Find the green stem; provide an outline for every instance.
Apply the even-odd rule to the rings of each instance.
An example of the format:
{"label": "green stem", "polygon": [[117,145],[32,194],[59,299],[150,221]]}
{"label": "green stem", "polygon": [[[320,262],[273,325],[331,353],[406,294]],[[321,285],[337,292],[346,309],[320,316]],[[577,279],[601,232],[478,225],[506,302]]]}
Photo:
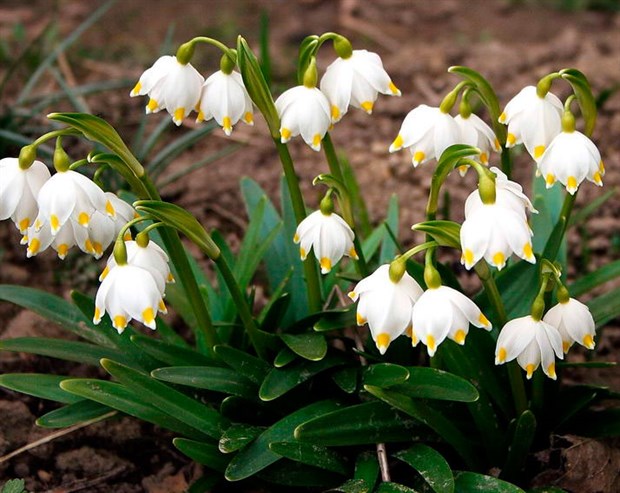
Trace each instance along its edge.
{"label": "green stem", "polygon": [[81,133],[79,130],[71,128],[64,128],[58,130],[52,131],[45,134],[36,139],[31,145],[37,147],[42,144],[49,140],[53,139],[57,137],[68,135],[80,135]]}
{"label": "green stem", "polygon": [[235,277],[226,260],[224,255],[221,255],[214,261],[219,270],[235,303],[240,318],[249,338],[251,343],[255,350],[258,356],[265,360],[266,356],[263,345],[260,343],[259,338],[258,328],[253,317],[245,296],[242,292]]}
{"label": "green stem", "polygon": [[508,179],[511,179],[512,167],[512,160],[510,151],[511,150],[502,145],[501,156],[501,168],[502,172],[506,175]]}
{"label": "green stem", "polygon": [[544,249],[543,256],[548,259],[555,260],[556,258],[564,236],[568,227],[570,216],[577,197],[578,190],[573,194],[566,193],[559,217],[551,235],[550,239]]}
{"label": "green stem", "polygon": [[199,42],[209,44],[221,50],[232,62],[236,64],[236,56],[235,51],[225,45],[219,41],[209,37],[199,36],[200,37],[195,37],[185,44],[187,45],[191,44],[191,45],[195,44]]}
{"label": "green stem", "polygon": [[[290,194],[293,210],[298,225],[306,216],[306,210],[297,175],[296,175],[293,162],[287,146],[280,142],[279,138],[274,138],[274,142],[282,164],[288,190]],[[309,307],[312,312],[320,311],[321,307],[321,290],[319,274],[316,262],[309,256],[304,262],[304,269],[308,292],[308,297]]]}
{"label": "green stem", "polygon": [[[354,246],[358,255],[358,259],[356,265],[359,273],[364,277],[368,276],[369,272],[367,264],[364,257],[361,244],[359,240],[350,198],[347,192],[345,197],[340,197],[341,202],[343,217],[355,233],[354,238]],[[330,170],[332,176],[343,185],[346,191],[346,185],[339,160],[329,133],[328,131],[323,139],[323,146],[325,154]]]}
{"label": "green stem", "polygon": [[[169,228],[162,228],[160,233],[172,263],[176,267],[178,281],[185,293],[196,319],[197,326],[193,328],[197,347],[202,353],[214,355],[213,347],[220,342],[209,314],[208,308],[198,286],[185,250],[177,232]],[[162,200],[155,186],[145,173],[141,178],[148,195],[142,199]]]}
{"label": "green stem", "polygon": [[[475,270],[483,285],[485,292],[497,315],[497,321],[502,328],[507,323],[507,316],[503,302],[499,291],[486,261],[482,260],[475,265]],[[519,367],[516,361],[512,361],[507,364],[508,375],[514,403],[517,416],[521,415],[527,408],[527,399],[522,375]]]}

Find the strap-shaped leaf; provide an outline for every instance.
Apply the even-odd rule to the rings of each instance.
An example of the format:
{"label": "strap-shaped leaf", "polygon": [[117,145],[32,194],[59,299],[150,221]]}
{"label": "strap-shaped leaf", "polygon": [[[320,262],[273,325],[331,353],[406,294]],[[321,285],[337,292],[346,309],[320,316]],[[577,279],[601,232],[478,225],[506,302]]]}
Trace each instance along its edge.
{"label": "strap-shaped leaf", "polygon": [[592,299],[587,302],[588,308],[589,308],[598,328],[617,317],[620,313],[620,288],[616,288],[604,294]]}
{"label": "strap-shaped leaf", "polygon": [[49,428],[63,428],[99,418],[112,417],[118,413],[109,407],[90,400],[83,400],[79,401],[54,410],[38,418],[35,423],[39,426]]}
{"label": "strap-shaped leaf", "polygon": [[268,449],[270,443],[292,440],[295,428],[318,414],[324,414],[338,408],[338,403],[328,400],[314,403],[290,414],[267,429],[253,442],[240,451],[232,460],[226,470],[225,477],[230,481],[235,481],[247,478],[253,475],[279,460],[281,456]]}
{"label": "strap-shaped leaf", "polygon": [[380,469],[376,452],[365,451],[359,454],[356,459],[354,475],[354,479],[361,480],[367,485],[369,490],[373,489],[379,477]]}
{"label": "strap-shaped leaf", "polygon": [[257,386],[234,370],[224,368],[201,366],[175,366],[156,369],[150,373],[155,378],[162,381],[184,385],[192,387],[231,394],[251,399],[256,398],[257,392]]}
{"label": "strap-shaped leaf", "polygon": [[458,249],[461,249],[460,240],[460,225],[452,221],[442,220],[434,220],[432,221],[427,221],[415,224],[411,227],[414,230],[423,232],[429,235],[441,246],[447,246]]}
{"label": "strap-shaped leaf", "polygon": [[219,362],[191,349],[168,343],[161,340],[137,334],[131,336],[131,342],[140,349],[154,358],[169,365],[211,365],[218,364]]}
{"label": "strap-shaped leaf", "polygon": [[612,262],[608,263],[596,270],[581,277],[567,287],[572,297],[578,298],[580,296],[589,292],[596,287],[604,283],[617,278],[620,277],[620,259]]}
{"label": "strap-shaped leaf", "polygon": [[448,372],[434,368],[418,367],[406,367],[409,373],[409,378],[402,383],[390,389],[413,398],[421,399],[419,398],[467,402],[475,402],[479,397],[478,391],[473,384],[463,378]]}
{"label": "strap-shaped leaf", "polygon": [[274,442],[269,444],[269,449],[277,454],[294,461],[344,475],[348,473],[348,467],[342,456],[336,452],[326,447],[296,442]]}
{"label": "strap-shaped leaf", "polygon": [[264,481],[291,488],[304,488],[308,489],[313,488],[316,492],[317,488],[322,490],[336,484],[343,479],[341,475],[312,466],[310,466],[282,458],[280,461],[271,465],[257,474],[258,478]]}
{"label": "strap-shaped leaf", "polygon": [[356,323],[356,304],[352,304],[343,309],[332,310],[320,313],[319,318],[313,325],[313,329],[318,332],[324,332],[334,330],[338,330],[355,325]]}
{"label": "strap-shaped leaf", "polygon": [[418,443],[406,450],[396,453],[395,457],[405,462],[418,471],[435,493],[454,493],[454,478],[450,466],[440,453],[424,444]]}
{"label": "strap-shaped leaf", "polygon": [[564,80],[570,83],[577,98],[585,123],[584,132],[587,136],[591,136],[595,126],[597,114],[596,101],[592,93],[590,85],[585,75],[577,69],[572,68],[564,69],[559,72]]}
{"label": "strap-shaped leaf", "polygon": [[296,359],[297,355],[287,347],[283,347],[278,353],[274,359],[273,364],[275,368],[281,368],[286,366]]}
{"label": "strap-shaped leaf", "polygon": [[537,423],[534,414],[530,411],[526,409],[518,418],[514,427],[514,431],[506,460],[500,476],[503,480],[518,480],[521,472],[523,468],[535,436]]}
{"label": "strap-shaped leaf", "polygon": [[512,484],[502,480],[489,476],[472,472],[459,472],[455,477],[455,493],[489,492],[498,493],[526,493],[522,489]]}
{"label": "strap-shaped leaf", "polygon": [[390,482],[382,482],[377,489],[375,493],[418,493],[417,491],[407,486],[398,483]]}
{"label": "strap-shaped leaf", "polygon": [[173,445],[184,454],[196,462],[206,466],[218,472],[223,473],[228,465],[230,458],[220,452],[215,444],[203,442],[185,438],[174,438]]}
{"label": "strap-shaped leaf", "polygon": [[351,394],[355,392],[358,386],[358,367],[346,367],[334,372],[331,377],[334,382],[346,393]]}
{"label": "strap-shaped leaf", "polygon": [[366,385],[371,385],[379,387],[388,387],[404,383],[410,378],[410,372],[406,367],[394,364],[386,363],[379,363],[370,365],[364,368],[363,377],[363,383]]}
{"label": "strap-shaped leaf", "polygon": [[269,370],[269,365],[260,359],[242,351],[228,346],[219,345],[214,348],[215,353],[222,361],[233,369],[237,371],[251,381],[257,384],[262,383]]}
{"label": "strap-shaped leaf", "polygon": [[30,373],[7,373],[0,376],[0,386],[22,393],[34,396],[39,398],[51,400],[66,404],[74,403],[83,399],[65,391],[59,387],[60,382],[68,378],[67,376]]}
{"label": "strap-shaped leaf", "polygon": [[327,352],[327,343],[324,336],[322,334],[312,333],[306,333],[302,334],[281,334],[282,341],[296,354],[310,361],[319,361],[324,358]]}
{"label": "strap-shaped leaf", "polygon": [[219,450],[223,453],[230,453],[239,450],[252,441],[261,433],[265,430],[265,427],[261,427],[242,424],[234,424],[225,431],[219,441],[218,446]]}

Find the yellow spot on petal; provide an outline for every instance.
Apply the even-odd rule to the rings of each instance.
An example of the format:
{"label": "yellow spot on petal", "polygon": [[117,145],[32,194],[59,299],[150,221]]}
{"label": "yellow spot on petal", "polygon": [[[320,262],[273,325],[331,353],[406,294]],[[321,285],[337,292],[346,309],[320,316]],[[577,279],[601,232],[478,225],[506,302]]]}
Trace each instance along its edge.
{"label": "yellow spot on petal", "polygon": [[469,168],[469,166],[467,165],[460,165],[459,167],[458,165],[458,170],[461,176],[464,176],[468,170]]}
{"label": "yellow spot on petal", "polygon": [[534,149],[534,158],[537,159],[541,157],[545,150],[545,146],[543,145],[539,145],[541,146],[536,146]]}
{"label": "yellow spot on petal", "polygon": [[300,248],[300,254],[301,260],[305,260],[307,257],[307,253],[305,249],[301,247]]}
{"label": "yellow spot on petal", "polygon": [[197,114],[198,113],[201,111],[200,108],[201,101],[200,101],[195,105],[194,110]]}
{"label": "yellow spot on petal", "polygon": [[86,252],[91,254],[95,252],[94,246],[93,245],[90,239],[87,239],[84,244],[84,249]]}
{"label": "yellow spot on petal", "polygon": [[27,249],[30,255],[36,255],[38,252],[40,248],[41,244],[40,245],[40,240],[36,238],[34,238],[29,244]]}
{"label": "yellow spot on petal", "polygon": [[350,299],[354,300],[357,296],[357,295],[354,291],[350,291],[347,295]]}
{"label": "yellow spot on petal", "polygon": [[413,347],[417,346],[418,342],[419,344],[419,338],[418,340],[417,336],[413,330],[413,328],[412,327],[410,338],[411,336],[411,342]]}
{"label": "yellow spot on petal", "polygon": [[465,262],[466,265],[472,265],[474,262],[474,254],[472,250],[468,249],[466,249],[463,253],[463,258]]}
{"label": "yellow spot on petal", "polygon": [[157,110],[159,106],[158,102],[154,99],[149,99],[149,101],[146,107],[148,112],[153,112]]}
{"label": "yellow spot on petal", "polygon": [[142,317],[145,324],[148,325],[153,323],[155,318],[154,312],[153,308],[149,307],[142,312]]}
{"label": "yellow spot on petal", "polygon": [[128,231],[126,231],[123,237],[123,240],[126,241],[131,241],[132,239],[131,233],[128,229]]}
{"label": "yellow spot on petal", "polygon": [[478,318],[478,322],[483,325],[487,327],[489,327],[491,324],[487,317],[482,313],[481,312]]}
{"label": "yellow spot on petal", "polygon": [[601,175],[604,175],[605,173],[605,167],[603,162],[602,159],[599,163],[599,171]]}
{"label": "yellow spot on petal", "polygon": [[330,272],[332,267],[332,263],[330,259],[326,257],[324,257],[320,259],[320,264],[322,273],[324,274]]}
{"label": "yellow spot on petal", "polygon": [[127,320],[123,315],[118,315],[113,317],[113,325],[117,330],[121,331],[125,329],[127,325]]}
{"label": "yellow spot on petal", "polygon": [[516,142],[516,137],[514,134],[510,133],[508,133],[507,136],[507,141],[506,139],[507,146],[514,146]]}
{"label": "yellow spot on petal", "polygon": [[252,112],[246,112],[243,119],[245,123],[250,124],[250,125],[254,123],[253,114]]}
{"label": "yellow spot on petal", "polygon": [[401,92],[395,85],[391,80],[388,86],[393,95],[400,95],[401,93]]}
{"label": "yellow spot on petal", "polygon": [[335,105],[332,105],[331,108],[331,117],[333,121],[338,121],[340,117],[340,112],[339,108]]}
{"label": "yellow spot on petal", "polygon": [[361,108],[369,114],[373,113],[372,112],[373,106],[373,102],[369,101],[365,101],[360,104]]}
{"label": "yellow spot on petal", "polygon": [[93,247],[94,251],[97,256],[101,256],[103,253],[103,247],[101,243],[97,242],[93,242]]}
{"label": "yellow spot on petal", "polygon": [[85,212],[81,212],[78,216],[78,223],[83,226],[88,226],[90,220],[90,216]]}
{"label": "yellow spot on petal", "polygon": [[499,363],[503,363],[506,361],[507,353],[506,349],[504,347],[500,347],[498,351],[497,358],[497,362]]}
{"label": "yellow spot on petal", "polygon": [[[358,326],[364,325],[367,321],[359,312],[357,313],[356,314],[356,321]],[[351,295],[351,293],[348,294]]]}
{"label": "yellow spot on petal", "polygon": [[535,371],[535,365],[533,364],[527,364],[525,369],[526,371],[526,375],[527,379],[531,379],[534,371]]}
{"label": "yellow spot on petal", "polygon": [[97,307],[96,306],[94,313],[94,323],[98,324],[101,318],[101,313],[99,308]]}
{"label": "yellow spot on petal", "polygon": [[563,341],[562,344],[563,352],[566,353],[567,353],[571,346],[571,342],[569,341]]}
{"label": "yellow spot on petal", "polygon": [[464,330],[460,329],[455,333],[454,340],[459,344],[464,344],[466,336]]}
{"label": "yellow spot on petal", "polygon": [[498,119],[500,123],[504,123],[506,120],[507,116],[505,112],[502,112],[499,117],[499,119]]}
{"label": "yellow spot on petal", "polygon": [[436,343],[435,339],[433,335],[427,335],[426,340],[426,344],[428,348],[432,351],[435,351],[436,349]]}
{"label": "yellow spot on petal", "polygon": [[595,345],[593,338],[594,337],[590,334],[588,334],[584,336],[583,341],[583,345],[589,349],[593,349]]}
{"label": "yellow spot on petal", "polygon": [[50,217],[50,223],[52,231],[52,232],[56,232],[59,228],[60,224],[59,223],[59,218],[54,214],[53,213]]}
{"label": "yellow spot on petal", "polygon": [[39,231],[42,227],[42,222],[38,219],[37,219],[34,224],[34,227],[36,231]]}
{"label": "yellow spot on petal", "polygon": [[352,247],[349,251],[348,253],[349,257],[353,258],[353,259],[357,260],[359,257],[354,247]]}
{"label": "yellow spot on petal", "polygon": [[25,218],[21,220],[20,219],[18,226],[18,227],[21,233],[22,232],[26,231],[30,224],[30,220],[29,218]]}
{"label": "yellow spot on petal", "polygon": [[142,87],[142,85],[140,81],[138,81],[132,90],[130,95],[133,96],[138,95]]}
{"label": "yellow spot on petal", "polygon": [[100,276],[100,280],[106,279],[105,278],[108,274],[110,270],[109,266],[106,266],[102,272]]}
{"label": "yellow spot on petal", "polygon": [[503,266],[505,262],[505,257],[503,253],[502,252],[498,252],[493,255],[492,260],[494,265],[498,267]]}
{"label": "yellow spot on petal", "polygon": [[165,280],[169,283],[174,283],[175,281],[175,279],[172,273],[168,273],[167,280]]}
{"label": "yellow spot on petal", "polygon": [[555,368],[555,363],[551,363],[547,369],[547,373],[549,377],[555,380],[557,378]]}
{"label": "yellow spot on petal", "polygon": [[167,313],[167,308],[163,300],[160,300],[158,304],[158,310],[163,313]]}
{"label": "yellow spot on petal", "polygon": [[185,115],[185,108],[182,107],[180,108],[175,109],[173,117],[173,120],[176,122],[180,122],[184,119]]}
{"label": "yellow spot on petal", "polygon": [[299,243],[300,239],[299,235],[296,233],[295,232],[293,239],[294,243]]}
{"label": "yellow spot on petal", "polygon": [[593,176],[593,180],[596,185],[601,186],[602,186],[603,182],[602,184],[601,174],[599,172],[595,172]]}
{"label": "yellow spot on petal", "polygon": [[573,176],[569,176],[567,180],[567,184],[566,187],[569,192],[574,192],[577,188],[577,181],[575,177]]}
{"label": "yellow spot on petal", "polygon": [[290,129],[283,127],[280,130],[280,132],[282,140],[287,141],[291,138],[292,133],[291,133]]}
{"label": "yellow spot on petal", "polygon": [[499,140],[496,138],[494,142],[494,147],[496,151],[498,151],[502,148],[501,147]]}
{"label": "yellow spot on petal", "polygon": [[413,162],[414,164],[418,164],[422,162],[425,158],[425,153],[421,151],[416,151],[413,156]]}
{"label": "yellow spot on petal", "polygon": [[405,335],[411,338],[413,335],[413,330],[412,325],[409,325],[405,330]]}
{"label": "yellow spot on petal", "polygon": [[528,243],[524,245],[523,250],[524,257],[527,259],[531,259],[533,255],[533,251],[531,243]]}
{"label": "yellow spot on petal", "polygon": [[204,121],[204,113],[200,110],[199,110],[197,115],[196,122],[200,123],[200,122]]}
{"label": "yellow spot on petal", "polygon": [[395,151],[401,149],[403,145],[404,141],[402,135],[398,134],[394,141],[392,143],[390,147],[390,151]]}
{"label": "yellow spot on petal", "polygon": [[116,212],[110,200],[109,199],[106,203],[105,209],[107,214],[114,217],[116,214]]}
{"label": "yellow spot on petal", "polygon": [[480,162],[485,165],[488,164],[488,157],[487,153],[484,152],[480,154]]}
{"label": "yellow spot on petal", "polygon": [[376,345],[380,352],[385,352],[391,341],[390,335],[386,333],[381,333],[377,335],[376,340]]}
{"label": "yellow spot on petal", "polygon": [[225,116],[223,119],[223,123],[222,124],[223,128],[226,133],[230,133],[232,130],[231,118],[229,116]]}
{"label": "yellow spot on petal", "polygon": [[59,246],[58,244],[57,251],[58,255],[62,260],[66,255],[67,253],[69,248],[67,244],[60,244]]}
{"label": "yellow spot on petal", "polygon": [[321,142],[321,136],[320,134],[316,134],[313,136],[312,145],[314,147],[319,147]]}
{"label": "yellow spot on petal", "polygon": [[545,179],[547,186],[548,187],[552,186],[555,182],[556,180],[555,176],[553,174],[549,173],[545,178]]}

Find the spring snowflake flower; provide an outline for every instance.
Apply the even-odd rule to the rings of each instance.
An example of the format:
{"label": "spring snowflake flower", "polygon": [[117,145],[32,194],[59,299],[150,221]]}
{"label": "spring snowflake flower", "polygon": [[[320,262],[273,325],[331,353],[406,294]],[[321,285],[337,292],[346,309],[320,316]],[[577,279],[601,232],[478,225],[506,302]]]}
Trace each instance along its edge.
{"label": "spring snowflake flower", "polygon": [[[499,141],[490,127],[480,118],[476,115],[472,113],[466,118],[461,115],[457,115],[454,119],[460,131],[460,143],[476,147],[481,150],[480,156],[471,156],[487,166],[488,164],[491,151],[501,152],[501,147]],[[466,165],[459,167],[459,173],[463,176],[469,167]]]}
{"label": "spring snowflake flower", "polygon": [[0,162],[0,220],[11,219],[22,234],[26,234],[28,228],[33,222],[38,213],[37,195],[44,184],[50,177],[50,172],[44,163],[35,160],[29,168],[25,169],[20,168],[18,158],[2,158]]}
{"label": "spring snowflake flower", "polygon": [[253,125],[253,108],[251,100],[244,85],[241,75],[235,71],[228,74],[220,70],[207,78],[202,87],[200,95],[199,112],[196,122],[206,121],[214,118],[227,135],[231,135],[233,126],[240,120],[244,121],[246,124]]}
{"label": "spring snowflake flower", "polygon": [[495,354],[495,365],[511,361],[516,358],[518,363],[527,372],[527,378],[531,379],[533,373],[541,363],[544,373],[552,379],[556,380],[555,363],[555,356],[563,360],[562,339],[557,329],[553,326],[541,320],[536,321],[532,316],[528,315],[508,322],[501,331],[498,338]]}
{"label": "spring snowflake flower", "polygon": [[582,181],[586,179],[599,186],[603,185],[602,179],[605,169],[599,152],[596,146],[589,138],[579,131],[566,132],[562,130],[551,142],[538,163],[539,170],[545,180],[548,189],[557,181],[564,185],[570,194],[574,194]]}
{"label": "spring snowflake flower", "polygon": [[503,113],[499,116],[499,121],[508,125],[506,147],[510,148],[522,142],[531,156],[537,161],[541,158],[548,145],[561,132],[561,118],[563,106],[560,100],[553,94],[549,92],[543,97],[538,96],[536,86],[527,86],[520,91],[506,106]]}
{"label": "spring snowflake flower", "polygon": [[302,260],[306,259],[308,252],[312,249],[321,267],[321,273],[326,274],[345,255],[357,259],[358,257],[353,245],[354,234],[350,227],[337,213],[325,213],[319,210],[306,217],[298,226],[294,238],[294,242],[300,245],[300,256]]}
{"label": "spring snowflake flower", "polygon": [[159,58],[154,65],[143,73],[138,82],[131,92],[129,96],[148,95],[150,99],[146,107],[147,114],[166,109],[177,126],[181,124],[183,119],[196,107],[199,101],[201,89],[204,79],[190,63],[185,64],[179,63],[175,56],[165,56]]}
{"label": "spring snowflake flower", "polygon": [[[89,223],[88,234],[92,251],[87,251],[87,253],[91,253],[96,259],[100,258],[109,245],[114,241],[124,225],[132,219],[136,217],[136,213],[132,206],[128,204],[119,198],[112,192],[105,192],[106,199],[111,205],[115,212],[115,217],[112,217],[107,214],[100,211],[95,211]],[[131,239],[129,231],[124,239]]]}
{"label": "spring snowflake flower", "polygon": [[412,156],[412,162],[415,167],[432,159],[439,159],[444,150],[450,146],[459,143],[461,139],[459,128],[453,117],[436,107],[430,107],[426,105],[420,105],[408,113],[402,124],[398,135],[389,148],[389,152],[394,152],[404,148],[410,148]]}
{"label": "spring snowflake flower", "polygon": [[28,244],[26,254],[29,259],[50,247],[56,251],[60,259],[64,260],[68,252],[73,246],[77,246],[85,253],[98,257],[92,241],[89,235],[88,229],[71,221],[66,221],[58,230],[55,234],[52,234],[50,224],[46,221],[38,231],[33,225],[28,230],[22,240],[22,244]]}
{"label": "spring snowflake flower", "polygon": [[478,327],[491,330],[491,324],[474,302],[458,291],[447,286],[440,286],[436,288],[429,288],[421,295],[413,307],[412,316],[412,342],[414,346],[421,342],[426,345],[429,356],[433,357],[437,348],[447,337],[462,345],[468,333],[470,323]]}
{"label": "spring snowflake flower", "polygon": [[556,328],[560,334],[562,341],[562,347],[565,354],[575,341],[589,349],[593,349],[595,345],[594,341],[595,331],[595,323],[591,313],[586,305],[570,297],[567,301],[558,303],[547,312],[543,318],[543,321]]}
{"label": "spring snowflake flower", "polygon": [[328,66],[320,82],[320,88],[330,102],[332,123],[338,122],[348,110],[349,105],[360,108],[370,115],[379,93],[396,96],[400,96],[401,92],[393,83],[384,68],[379,55],[365,50],[354,50],[349,58],[339,57]]}
{"label": "spring snowflake flower", "polygon": [[156,328],[155,318],[158,311],[164,306],[161,292],[155,278],[148,270],[129,264],[115,266],[104,279],[97,292],[95,302],[95,311],[93,319],[93,324],[98,324],[105,313],[108,313],[114,327],[121,334],[131,320],[135,319],[152,329]]}
{"label": "spring snowflake flower", "polygon": [[281,120],[280,134],[282,143],[288,142],[290,138],[301,134],[305,142],[315,151],[320,151],[322,140],[329,128],[331,123],[329,102],[323,93],[317,88],[300,85],[287,90],[276,100],[275,105]]}
{"label": "spring snowflake flower", "polygon": [[389,263],[379,267],[374,273],[360,281],[348,295],[354,301],[359,300],[357,311],[357,325],[368,323],[372,337],[380,353],[384,354],[392,341],[405,332],[411,333],[411,317],[414,304],[422,294],[423,290],[413,278],[406,272],[398,282],[394,282],[389,275]]}

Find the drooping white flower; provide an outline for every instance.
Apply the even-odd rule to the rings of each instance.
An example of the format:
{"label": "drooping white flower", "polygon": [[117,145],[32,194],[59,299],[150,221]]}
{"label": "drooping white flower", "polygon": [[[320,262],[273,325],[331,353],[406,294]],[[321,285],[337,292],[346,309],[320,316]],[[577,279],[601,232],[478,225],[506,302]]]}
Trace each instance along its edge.
{"label": "drooping white flower", "polygon": [[558,303],[547,312],[543,318],[543,321],[556,328],[561,335],[563,351],[566,353],[575,341],[589,349],[593,349],[595,345],[594,341],[595,331],[595,323],[589,308],[584,304],[573,298],[569,298],[567,301]]}
{"label": "drooping white flower", "polygon": [[375,53],[364,50],[354,50],[349,58],[338,58],[328,66],[320,82],[320,88],[330,102],[332,123],[338,122],[348,110],[349,105],[360,108],[370,114],[379,93],[396,96],[400,96],[401,92],[393,83],[384,68],[380,57]]}
{"label": "drooping white flower", "polygon": [[132,319],[136,319],[152,329],[156,328],[155,318],[163,303],[162,294],[153,275],[148,270],[132,265],[124,264],[115,266],[104,279],[97,292],[95,303],[94,324],[98,324],[105,313],[108,313],[114,326],[120,334]]}
{"label": "drooping white flower", "polygon": [[529,315],[509,321],[500,332],[497,342],[495,354],[495,365],[500,364],[517,359],[518,364],[526,371],[528,380],[532,377],[533,373],[541,363],[544,373],[552,379],[556,380],[555,363],[555,356],[563,360],[562,339],[557,329],[553,326],[541,320],[537,321]]}
{"label": "drooping white flower", "polygon": [[195,109],[199,101],[201,89],[204,79],[190,63],[183,64],[178,61],[175,56],[165,56],[159,58],[152,67],[146,70],[130,94],[129,96],[148,95],[150,99],[146,107],[146,112],[151,113],[166,109],[177,126],[181,124],[183,119],[188,116],[191,111]]}
{"label": "drooping white flower", "polygon": [[2,158],[0,162],[0,220],[11,219],[22,234],[26,234],[28,228],[34,221],[38,213],[37,195],[44,184],[50,177],[50,172],[45,164],[35,160],[29,168],[25,169],[20,168],[18,158]]}
{"label": "drooping white flower", "polygon": [[337,213],[325,213],[319,210],[309,215],[298,225],[294,238],[294,242],[300,245],[300,257],[304,261],[311,248],[319,261],[323,275],[330,272],[332,267],[345,255],[357,259],[358,257],[353,245],[354,233],[346,222]]}
{"label": "drooping white flower", "polygon": [[474,302],[455,289],[443,285],[436,288],[429,288],[422,294],[413,306],[412,317],[412,342],[414,346],[421,342],[426,345],[429,356],[433,357],[437,348],[447,337],[462,345],[468,333],[470,323],[478,327],[491,331],[491,324]]}
{"label": "drooping white flower", "polygon": [[605,169],[599,152],[595,144],[581,132],[575,130],[571,132],[561,131],[551,142],[538,163],[538,168],[546,183],[547,188],[552,187],[556,180],[563,184],[570,194],[574,194],[582,181],[586,179],[599,186],[603,185],[602,179]]}
{"label": "drooping white flower", "polygon": [[[458,114],[454,119],[460,131],[460,143],[476,147],[481,150],[480,155],[472,156],[473,159],[478,159],[483,165],[488,165],[490,155],[491,151],[501,152],[501,147],[499,141],[490,127],[481,119],[473,113],[466,117]],[[462,177],[466,172],[469,166],[465,165],[458,168]]]}
{"label": "drooping white flower", "polygon": [[[96,259],[100,258],[109,245],[114,241],[124,225],[136,216],[136,213],[132,206],[128,204],[119,198],[112,192],[104,192],[107,200],[106,210],[115,212],[115,216],[111,217],[108,213],[101,212],[96,210],[93,214],[89,223],[88,230],[88,235],[93,252],[89,251]],[[127,231],[125,239],[131,239],[129,231]]]}
{"label": "drooping white flower", "polygon": [[374,273],[360,281],[348,295],[354,301],[359,300],[357,311],[357,325],[368,323],[372,337],[380,353],[384,354],[392,341],[407,331],[411,332],[411,317],[414,304],[422,294],[423,290],[415,280],[406,272],[398,282],[394,282],[389,275],[389,263],[379,267]]}
{"label": "drooping white flower", "polygon": [[438,159],[447,147],[460,143],[460,133],[459,128],[453,117],[446,113],[442,112],[440,108],[420,105],[409,112],[403,122],[396,138],[390,146],[389,152],[394,152],[404,148],[410,148],[414,167],[432,159]]}
{"label": "drooping white flower", "polygon": [[241,75],[235,71],[228,74],[220,70],[207,78],[202,87],[197,122],[206,121],[214,118],[227,135],[231,134],[233,126],[240,120],[244,121],[246,124],[253,125],[253,108],[251,100],[244,85]]}
{"label": "drooping white flower", "polygon": [[321,142],[331,123],[329,102],[323,93],[317,88],[300,85],[287,90],[276,100],[275,105],[281,120],[280,134],[282,143],[286,143],[293,137],[301,134],[302,138],[313,150],[317,151],[321,150]]}
{"label": "drooping white flower", "polygon": [[69,250],[74,246],[78,246],[83,252],[96,256],[96,252],[88,233],[88,229],[70,220],[65,223],[52,235],[50,223],[46,221],[41,226],[38,231],[34,225],[29,228],[27,233],[22,240],[23,244],[27,243],[27,250],[26,254],[28,258],[35,256],[49,247],[51,247],[57,252],[58,256],[61,260],[65,258]]}
{"label": "drooping white flower", "polygon": [[536,86],[527,86],[520,91],[506,106],[503,113],[499,116],[499,121],[508,125],[506,147],[512,147],[522,142],[531,156],[537,161],[540,159],[547,147],[553,139],[561,130],[561,117],[563,109],[562,103],[553,93],[549,92],[543,97],[538,96]]}

